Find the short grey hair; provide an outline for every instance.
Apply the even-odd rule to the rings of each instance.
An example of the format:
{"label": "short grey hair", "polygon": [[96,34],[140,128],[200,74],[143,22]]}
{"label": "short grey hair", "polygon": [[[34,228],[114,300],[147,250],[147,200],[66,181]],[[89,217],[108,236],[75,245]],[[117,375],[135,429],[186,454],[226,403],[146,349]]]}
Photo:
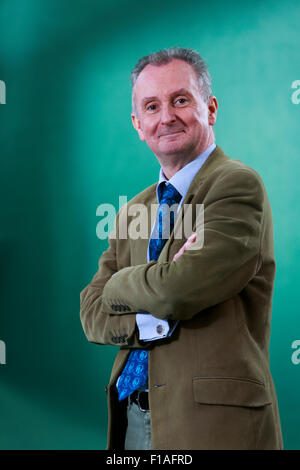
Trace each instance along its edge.
{"label": "short grey hair", "polygon": [[[149,64],[158,66],[170,63],[173,59],[179,59],[191,65],[197,76],[199,81],[199,85],[203,99],[207,102],[212,93],[211,86],[211,79],[206,62],[197,51],[179,47],[172,47],[167,49],[163,49],[157,52],[152,53],[139,59],[132,71],[130,75],[132,86],[133,89],[139,75],[144,68]],[[132,110],[135,115],[137,112],[134,98],[134,94],[132,91]]]}

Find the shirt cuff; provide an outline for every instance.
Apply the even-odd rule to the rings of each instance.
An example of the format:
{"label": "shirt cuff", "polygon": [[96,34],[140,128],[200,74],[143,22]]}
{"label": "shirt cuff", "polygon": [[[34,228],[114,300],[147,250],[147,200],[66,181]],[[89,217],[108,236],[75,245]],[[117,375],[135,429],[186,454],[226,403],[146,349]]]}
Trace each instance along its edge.
{"label": "shirt cuff", "polygon": [[154,318],[151,314],[147,313],[136,313],[136,322],[139,329],[139,339],[146,341],[151,341],[167,337],[170,329],[169,322],[166,320]]}

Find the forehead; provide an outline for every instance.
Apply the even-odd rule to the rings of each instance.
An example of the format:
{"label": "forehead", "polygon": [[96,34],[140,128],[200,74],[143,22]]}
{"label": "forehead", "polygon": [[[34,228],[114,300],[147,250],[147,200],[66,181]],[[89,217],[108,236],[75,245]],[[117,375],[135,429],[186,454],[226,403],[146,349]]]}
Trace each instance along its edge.
{"label": "forehead", "polygon": [[200,93],[197,76],[193,68],[189,64],[182,60],[174,59],[170,63],[158,66],[150,64],[147,65],[138,76],[134,89],[135,97],[138,101],[147,96],[153,96],[162,97],[173,93],[177,90],[183,88],[185,89],[194,95]]}

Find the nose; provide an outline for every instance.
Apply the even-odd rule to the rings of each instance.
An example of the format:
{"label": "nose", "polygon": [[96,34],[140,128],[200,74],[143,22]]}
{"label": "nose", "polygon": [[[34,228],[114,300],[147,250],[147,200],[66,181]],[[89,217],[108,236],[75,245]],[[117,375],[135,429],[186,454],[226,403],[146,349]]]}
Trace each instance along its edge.
{"label": "nose", "polygon": [[167,125],[175,121],[176,119],[175,114],[175,110],[168,104],[164,104],[166,105],[162,105],[161,110],[161,123]]}

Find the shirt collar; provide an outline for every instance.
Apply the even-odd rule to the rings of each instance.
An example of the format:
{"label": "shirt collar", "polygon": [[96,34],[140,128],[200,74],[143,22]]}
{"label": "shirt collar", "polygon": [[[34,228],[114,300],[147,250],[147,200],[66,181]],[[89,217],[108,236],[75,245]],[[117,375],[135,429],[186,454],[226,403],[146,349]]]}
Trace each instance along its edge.
{"label": "shirt collar", "polygon": [[158,183],[156,188],[156,192],[158,203],[160,203],[160,193],[158,189],[162,182],[165,182],[166,184],[171,183],[181,195],[182,197],[181,201],[183,201],[185,197],[189,187],[192,181],[206,160],[215,148],[217,144],[213,143],[207,149],[177,172],[174,174],[170,180],[167,180],[163,172],[162,168],[160,168],[159,177]]}

